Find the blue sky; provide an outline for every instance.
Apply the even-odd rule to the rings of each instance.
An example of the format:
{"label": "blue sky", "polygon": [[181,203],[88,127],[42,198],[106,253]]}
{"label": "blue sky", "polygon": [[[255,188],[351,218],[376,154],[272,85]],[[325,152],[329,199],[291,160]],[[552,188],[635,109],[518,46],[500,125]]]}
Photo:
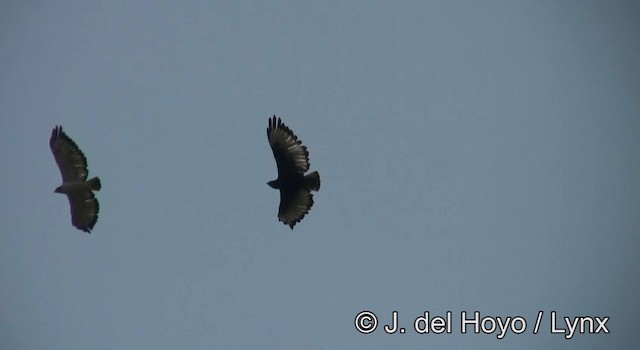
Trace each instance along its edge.
{"label": "blue sky", "polygon": [[[77,1],[3,2],[0,6],[0,174],[4,186],[0,208],[0,343],[4,349],[242,349],[607,348],[637,348],[640,228],[640,69],[640,5],[631,1],[334,1],[321,2],[115,1],[99,3]],[[319,171],[323,183],[312,210],[293,231],[277,221],[278,193],[265,184],[278,175],[266,138],[267,119],[274,114],[283,118],[310,150],[311,169]],[[91,236],[72,228],[67,200],[52,191],[62,182],[47,143],[53,126],[62,125],[88,157],[90,174],[102,178],[100,218]],[[460,334],[461,311],[489,316],[521,316],[528,324],[524,334]],[[550,311],[562,316],[608,317],[609,334],[576,334],[571,340],[550,332]],[[453,312],[452,334],[415,334],[412,324],[425,310],[437,315]],[[380,324],[372,334],[362,335],[354,327],[354,317],[364,309],[377,313]],[[386,335],[382,326],[389,323],[394,310],[407,333]],[[532,334],[538,311],[544,311],[539,333]]]}

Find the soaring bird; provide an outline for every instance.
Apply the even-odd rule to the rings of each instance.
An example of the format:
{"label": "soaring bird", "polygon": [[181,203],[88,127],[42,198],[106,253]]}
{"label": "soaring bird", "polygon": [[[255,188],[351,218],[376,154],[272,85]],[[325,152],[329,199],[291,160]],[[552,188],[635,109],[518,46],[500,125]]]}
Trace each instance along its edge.
{"label": "soaring bird", "polygon": [[278,216],[279,220],[293,229],[296,224],[302,220],[314,204],[312,191],[318,191],[320,187],[320,177],[317,171],[305,175],[310,166],[308,150],[297,137],[281,120],[274,115],[269,121],[267,131],[268,140],[275,158],[278,170],[278,179],[266,183],[271,187],[280,191],[280,202]]}
{"label": "soaring bird", "polygon": [[66,135],[61,126],[56,126],[52,132],[50,140],[50,147],[62,176],[62,185],[56,188],[54,192],[64,194],[68,197],[70,208],[72,225],[85,232],[90,233],[97,221],[99,209],[99,204],[92,191],[98,191],[101,187],[101,183],[98,177],[94,177],[88,180],[87,160],[82,152],[71,138]]}

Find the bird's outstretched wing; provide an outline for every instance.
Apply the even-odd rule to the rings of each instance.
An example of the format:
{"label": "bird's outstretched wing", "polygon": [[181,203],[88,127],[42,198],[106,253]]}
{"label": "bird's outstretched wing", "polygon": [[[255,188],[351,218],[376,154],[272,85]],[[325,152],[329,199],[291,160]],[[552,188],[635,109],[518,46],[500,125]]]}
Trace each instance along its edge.
{"label": "bird's outstretched wing", "polygon": [[309,211],[314,204],[313,197],[309,190],[302,186],[294,191],[280,190],[280,197],[281,197],[278,216],[279,220],[285,224],[290,226],[291,230],[299,222],[300,222]]}
{"label": "bird's outstretched wing", "polygon": [[278,172],[280,178],[287,178],[296,173],[303,174],[310,168],[309,159],[309,154],[306,148],[297,137],[280,119],[274,116],[269,121],[269,125],[267,129],[267,136],[277,164]]}
{"label": "bird's outstretched wing", "polygon": [[75,191],[67,195],[69,201],[71,214],[71,218],[73,226],[85,232],[90,233],[96,223],[98,218],[99,206],[98,202],[91,190],[84,190],[80,191]]}
{"label": "bird's outstretched wing", "polygon": [[50,140],[50,147],[62,176],[63,182],[68,182],[85,181],[88,175],[87,162],[86,158],[75,142],[64,133],[61,126],[56,126],[52,132]]}

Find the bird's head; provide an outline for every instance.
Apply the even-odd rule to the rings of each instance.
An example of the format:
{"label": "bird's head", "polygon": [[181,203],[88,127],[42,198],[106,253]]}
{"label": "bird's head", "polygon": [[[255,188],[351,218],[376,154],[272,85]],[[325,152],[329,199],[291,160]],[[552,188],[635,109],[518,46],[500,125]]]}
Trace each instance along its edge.
{"label": "bird's head", "polygon": [[273,188],[276,189],[280,188],[279,187],[278,182],[277,180],[274,180],[267,182],[267,186],[268,185]]}
{"label": "bird's head", "polygon": [[54,193],[63,193],[62,190],[62,186],[57,187],[54,191]]}

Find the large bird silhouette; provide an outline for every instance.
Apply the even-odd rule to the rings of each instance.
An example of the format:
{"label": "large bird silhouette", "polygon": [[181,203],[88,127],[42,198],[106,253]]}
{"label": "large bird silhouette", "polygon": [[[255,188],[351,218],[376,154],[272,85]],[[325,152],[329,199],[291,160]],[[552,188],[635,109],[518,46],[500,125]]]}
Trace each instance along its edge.
{"label": "large bird silhouette", "polygon": [[312,191],[318,191],[320,187],[320,177],[317,171],[305,175],[310,166],[308,150],[297,137],[281,120],[274,115],[269,121],[267,131],[268,140],[275,158],[278,170],[278,179],[266,183],[271,187],[280,191],[280,202],[278,214],[279,220],[293,229],[296,224],[302,220],[314,204]]}
{"label": "large bird silhouette", "polygon": [[62,185],[56,188],[54,192],[64,194],[68,197],[70,207],[72,224],[78,229],[88,233],[90,233],[97,221],[99,209],[99,204],[92,191],[98,191],[101,187],[101,182],[97,176],[87,181],[88,173],[86,157],[72,139],[67,136],[61,126],[56,126],[52,132],[50,140],[50,147],[62,176]]}

